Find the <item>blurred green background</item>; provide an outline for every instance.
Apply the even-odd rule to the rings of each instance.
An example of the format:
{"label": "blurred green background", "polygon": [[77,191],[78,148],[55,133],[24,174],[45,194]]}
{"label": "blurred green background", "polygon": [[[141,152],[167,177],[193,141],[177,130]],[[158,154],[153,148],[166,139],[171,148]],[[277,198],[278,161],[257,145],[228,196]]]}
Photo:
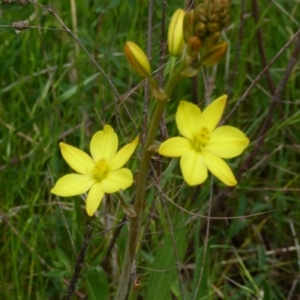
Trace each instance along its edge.
{"label": "blurred green background", "polygon": [[[57,198],[49,193],[54,180],[71,171],[60,155],[58,143],[63,141],[88,152],[91,136],[108,122],[116,129],[121,147],[142,132],[144,117],[144,92],[142,79],[131,70],[123,54],[124,44],[128,39],[147,49],[149,11],[153,13],[151,60],[152,70],[158,70],[170,17],[177,8],[186,6],[184,1],[155,1],[150,9],[148,1],[82,1],[70,0],[50,3],[53,9],[98,63],[114,85],[120,97],[116,95],[110,84],[75,41],[46,9],[30,3],[24,6],[13,3],[0,5],[0,222],[1,238],[0,299],[64,299],[77,260],[67,228],[78,254],[88,224],[93,225],[95,237],[90,240],[74,299],[113,299],[117,286],[124,254],[129,224],[123,227],[104,265],[103,260],[116,227],[124,217],[117,195],[107,197],[94,217],[89,218],[85,210],[84,197],[60,198],[61,210]],[[155,155],[153,163],[159,182],[153,176],[149,176],[149,190],[145,201],[144,228],[136,261],[136,273],[141,276],[141,285],[135,296],[139,299],[181,299],[172,239],[161,192],[187,211],[206,215],[210,196],[213,200],[212,215],[220,217],[242,217],[234,220],[212,220],[200,289],[195,299],[300,299],[300,256],[299,237],[300,227],[300,137],[299,133],[300,113],[300,64],[296,64],[276,106],[257,154],[253,155],[261,126],[268,116],[273,96],[284,73],[296,44],[295,40],[279,57],[269,69],[268,75],[261,78],[226,123],[241,129],[250,137],[251,143],[243,155],[230,161],[234,174],[242,174],[237,185],[232,191],[216,180],[211,191],[209,181],[198,187],[188,187],[183,182],[177,160],[160,159]],[[300,1],[231,1],[231,23],[222,36],[230,45],[227,55],[218,66],[207,68],[194,79],[183,79],[173,94],[166,111],[165,120],[169,136],[178,134],[174,119],[178,103],[183,99],[195,102],[204,107],[205,94],[215,98],[225,93],[229,95],[225,116],[229,113],[264,67],[274,57],[299,29]],[[187,213],[167,201],[167,205],[172,221],[185,295],[185,299],[193,299],[200,275],[207,223],[205,219]],[[5,25],[25,19],[32,28],[18,31]],[[140,147],[127,165],[137,174]],[[122,194],[129,203],[134,194],[134,185]],[[149,98],[149,119],[156,102]],[[270,211],[247,219],[243,216]],[[161,131],[156,138],[160,141],[164,139]],[[163,62],[167,63],[168,55],[165,50]],[[256,3],[258,7],[258,16],[253,12]],[[252,161],[246,161],[252,155]]]}

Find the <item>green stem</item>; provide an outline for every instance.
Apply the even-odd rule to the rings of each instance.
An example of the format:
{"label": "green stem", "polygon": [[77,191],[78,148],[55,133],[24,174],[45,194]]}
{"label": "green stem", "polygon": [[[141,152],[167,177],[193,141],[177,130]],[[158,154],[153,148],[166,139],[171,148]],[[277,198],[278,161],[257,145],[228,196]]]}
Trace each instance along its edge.
{"label": "green stem", "polygon": [[[146,199],[145,194],[148,174],[149,172],[152,153],[148,149],[154,142],[161,118],[167,103],[168,99],[165,100],[158,102],[151,121],[142,153],[140,167],[137,180],[136,194],[135,196],[134,209],[137,215],[136,217],[131,219],[129,231],[129,235],[127,243],[124,261],[122,271],[119,282],[118,289],[115,300],[122,300],[126,299],[133,265],[136,253],[142,225],[144,202]],[[168,97],[169,98],[173,90],[181,78],[180,74],[187,66],[183,59],[180,64],[175,68],[174,72],[168,81],[164,89]]]}
{"label": "green stem", "polygon": [[128,300],[136,300],[138,295],[138,291],[131,291],[129,296]]}

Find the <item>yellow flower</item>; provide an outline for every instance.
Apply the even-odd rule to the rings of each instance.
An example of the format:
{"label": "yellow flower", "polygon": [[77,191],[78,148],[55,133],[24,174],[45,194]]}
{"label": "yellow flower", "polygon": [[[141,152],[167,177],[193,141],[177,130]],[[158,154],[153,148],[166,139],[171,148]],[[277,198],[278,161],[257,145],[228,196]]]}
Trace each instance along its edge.
{"label": "yellow flower", "polygon": [[181,55],[184,44],[183,31],[183,22],[185,14],[185,11],[182,9],[177,9],[174,13],[171,19],[168,30],[168,45],[169,53],[172,55],[176,56],[180,56]]}
{"label": "yellow flower", "polygon": [[118,138],[113,128],[109,125],[105,125],[103,131],[99,131],[94,134],[91,141],[90,146],[91,157],[80,149],[61,142],[60,147],[62,155],[71,168],[79,174],[69,174],[64,176],[57,181],[50,193],[65,197],[78,195],[89,191],[86,201],[86,210],[88,215],[91,216],[95,213],[105,193],[114,193],[122,189],[123,190],[131,186],[133,182],[133,176],[130,170],[122,167],[129,159],[133,153],[138,143],[138,136],[130,143],[126,145],[117,152],[118,144]]}
{"label": "yellow flower", "polygon": [[183,137],[174,137],[167,140],[161,144],[158,150],[159,154],[169,157],[181,157],[180,161],[180,165],[183,176],[188,185],[192,186],[203,183],[207,177],[207,169],[227,186],[234,186],[237,182],[230,168],[222,158],[231,158],[240,155],[250,142],[244,133],[235,127],[227,126],[223,126],[217,127],[223,113],[226,102],[227,96],[223,95],[211,103],[202,113],[199,107],[189,102],[181,101],[175,117],[177,126],[179,131]]}

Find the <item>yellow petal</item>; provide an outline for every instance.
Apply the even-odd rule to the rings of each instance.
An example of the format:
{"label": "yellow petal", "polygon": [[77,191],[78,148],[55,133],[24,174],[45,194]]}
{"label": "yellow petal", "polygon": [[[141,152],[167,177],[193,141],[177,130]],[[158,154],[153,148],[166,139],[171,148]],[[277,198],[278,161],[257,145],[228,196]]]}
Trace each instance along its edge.
{"label": "yellow petal", "polygon": [[109,163],[112,158],[116,154],[118,146],[118,138],[114,130],[109,124],[105,125],[103,131],[99,131],[94,134],[91,141],[90,146],[90,151],[93,158],[96,163],[99,159],[104,159]]}
{"label": "yellow petal", "polygon": [[184,178],[188,185],[192,186],[197,185],[202,183],[206,180],[207,176],[207,169],[201,154],[194,150],[190,150],[192,151],[187,152],[181,157],[180,164],[181,170]]}
{"label": "yellow petal", "polygon": [[91,187],[96,181],[90,176],[81,175],[77,174],[69,174],[62,177],[56,182],[55,186],[51,189],[51,193],[55,194],[56,195],[66,197],[78,195],[82,194],[88,191]]}
{"label": "yellow petal", "polygon": [[102,186],[100,182],[98,182],[93,185],[88,194],[86,201],[86,209],[87,213],[89,216],[93,216],[93,215],[99,206],[104,196],[104,192],[102,188]]}
{"label": "yellow petal", "polygon": [[220,121],[222,115],[225,107],[227,96],[228,95],[223,95],[215,100],[208,106],[207,106],[203,112],[199,121],[200,128],[205,127],[211,132],[214,130]]}
{"label": "yellow petal", "polygon": [[236,128],[231,126],[222,126],[215,129],[211,134],[209,143],[205,146],[205,150],[211,152],[220,157],[225,158],[230,158],[235,157],[241,154],[248,145],[249,144],[249,140],[243,132]]}
{"label": "yellow petal", "polygon": [[89,174],[89,170],[92,170],[94,167],[94,163],[91,157],[81,150],[72,146],[69,145],[62,142],[58,145],[60,145],[61,152],[63,157],[70,167],[75,171],[81,174]]}
{"label": "yellow petal", "polygon": [[205,163],[210,172],[221,181],[225,184],[229,186],[233,186],[237,184],[237,182],[231,170],[224,160],[223,160],[219,157],[213,154],[206,151],[205,150],[202,154],[205,161]]}
{"label": "yellow petal", "polygon": [[168,157],[179,157],[183,155],[186,152],[190,151],[192,148],[191,141],[185,138],[181,137],[175,137],[166,140],[159,146],[158,153],[161,155]]}
{"label": "yellow petal", "polygon": [[114,171],[124,166],[125,164],[129,159],[132,155],[136,148],[139,140],[139,137],[136,137],[132,142],[126,145],[120,149],[112,159],[108,165],[108,167],[107,167],[109,171]]}
{"label": "yellow petal", "polygon": [[133,177],[132,173],[129,169],[125,168],[123,168],[116,171],[108,173],[102,181],[101,181],[103,189],[105,193],[114,193],[120,190],[124,190],[132,185],[133,181]]}
{"label": "yellow petal", "polygon": [[176,123],[179,131],[183,136],[191,140],[193,140],[194,136],[199,132],[199,121],[201,116],[201,112],[200,108],[196,105],[192,103],[184,101],[181,101],[178,107],[175,118],[176,119]]}

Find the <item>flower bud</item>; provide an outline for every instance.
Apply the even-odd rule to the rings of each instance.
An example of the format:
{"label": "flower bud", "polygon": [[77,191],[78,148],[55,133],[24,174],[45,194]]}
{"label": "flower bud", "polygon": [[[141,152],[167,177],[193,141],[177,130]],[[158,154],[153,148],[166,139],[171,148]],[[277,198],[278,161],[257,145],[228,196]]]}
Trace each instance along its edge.
{"label": "flower bud", "polygon": [[218,42],[221,36],[221,32],[220,32],[216,31],[218,32],[212,33],[206,36],[203,40],[203,47],[206,48],[210,48],[216,45]]}
{"label": "flower bud", "polygon": [[195,36],[190,36],[187,43],[187,54],[192,58],[194,58],[199,52],[202,44],[200,39],[199,38]]}
{"label": "flower bud", "polygon": [[198,22],[197,23],[195,27],[195,35],[200,38],[202,38],[206,35],[207,31],[207,27],[206,27],[205,23],[204,23],[200,21]]}
{"label": "flower bud", "polygon": [[194,9],[195,21],[194,20],[195,35],[203,41],[203,47],[211,47],[217,44],[221,33],[223,29],[229,25],[230,17],[229,15],[230,11],[230,4],[231,0],[202,0],[200,4],[196,5]]}
{"label": "flower bud", "polygon": [[149,61],[147,57],[143,51],[139,46],[132,42],[129,41],[125,43],[124,51],[127,59],[130,64],[135,71],[140,75],[145,78],[146,78],[150,77],[151,73],[151,69]]}
{"label": "flower bud", "polygon": [[183,24],[184,39],[186,43],[187,42],[190,36],[194,36],[195,34],[195,13],[194,9],[191,10],[185,13]]}
{"label": "flower bud", "polygon": [[225,55],[227,51],[228,45],[229,44],[225,41],[221,41],[223,42],[220,42],[214,46],[210,48],[209,48],[205,51],[204,55],[201,56],[201,65],[206,66],[211,66],[217,64]]}
{"label": "flower bud", "polygon": [[168,45],[169,53],[174,56],[179,56],[181,55],[184,43],[183,34],[183,22],[185,14],[185,12],[183,9],[179,9],[174,12],[174,13],[171,19],[168,30]]}

